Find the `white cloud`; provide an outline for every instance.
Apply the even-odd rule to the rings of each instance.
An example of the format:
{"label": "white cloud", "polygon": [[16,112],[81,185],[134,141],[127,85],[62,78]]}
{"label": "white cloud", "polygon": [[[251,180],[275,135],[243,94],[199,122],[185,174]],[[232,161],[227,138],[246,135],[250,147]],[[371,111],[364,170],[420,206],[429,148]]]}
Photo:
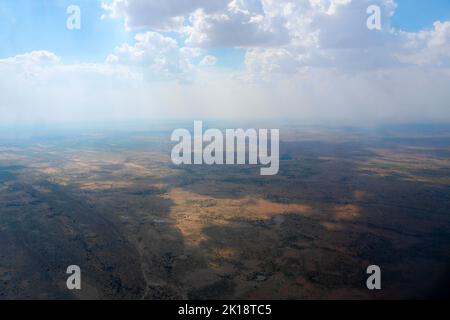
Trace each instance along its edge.
{"label": "white cloud", "polygon": [[188,35],[187,44],[192,46],[209,47],[247,47],[257,45],[278,45],[288,41],[287,31],[284,25],[286,21],[282,15],[272,15],[271,10],[265,10],[265,1],[255,0],[168,0],[163,2],[156,0],[114,0],[103,3],[103,7],[107,13],[106,16],[124,19],[126,28],[130,30],[152,29],[158,31],[165,31],[169,30],[182,32]]}
{"label": "white cloud", "polygon": [[190,25],[184,29],[188,36],[186,43],[191,46],[210,47],[242,47],[265,46],[275,46],[284,44],[289,42],[289,37],[285,18],[280,15],[271,15],[265,8],[264,3],[257,0],[233,0],[225,9],[212,13],[208,13],[202,10],[198,10],[189,17]]}
{"label": "white cloud", "polygon": [[135,45],[125,44],[115,49],[115,53],[107,56],[107,63],[115,65],[121,65],[126,66],[137,72],[141,72],[146,79],[151,80],[169,80],[190,81],[196,71],[195,60],[200,60],[203,52],[199,49],[181,46],[172,38],[164,36],[159,33],[151,31],[145,33],[138,33],[135,37]]}
{"label": "white cloud", "polygon": [[3,59],[0,60],[0,63],[26,64],[52,64],[59,63],[60,59],[58,56],[51,52],[43,50],[33,51],[29,53],[21,54],[15,56],[11,58]]}
{"label": "white cloud", "polygon": [[[296,73],[307,67],[338,68],[345,71],[363,70],[373,68],[383,68],[398,65],[398,60],[394,53],[401,43],[390,26],[390,18],[394,12],[395,4],[392,0],[342,0],[284,1],[278,2],[266,0],[266,7],[284,16],[290,39],[288,44],[272,48],[252,48],[247,52],[246,63],[251,70],[258,70],[265,74],[273,72],[281,72]],[[382,31],[369,30],[366,25],[368,15],[366,11],[369,5],[377,5],[381,8],[382,16]]]}
{"label": "white cloud", "polygon": [[43,50],[35,51],[28,53],[16,55],[16,56],[4,59],[0,59],[0,71],[6,72],[7,70],[23,77],[33,77],[35,74],[40,72],[43,67],[50,66],[55,66],[60,65],[60,59],[58,56],[51,52]]}
{"label": "white cloud", "polygon": [[217,62],[217,58],[213,56],[207,55],[200,61],[199,66],[214,66]]}
{"label": "white cloud", "polygon": [[102,6],[106,11],[108,16],[114,18],[121,18],[125,20],[125,26],[129,29],[138,29],[147,28],[159,30],[164,30],[177,29],[182,26],[185,16],[198,9],[202,9],[208,12],[216,10],[226,6],[229,0],[166,0],[162,1],[158,0],[111,0],[103,2]]}
{"label": "white cloud", "polygon": [[445,66],[450,67],[450,21],[442,22],[438,21],[433,24],[433,29],[429,30],[423,30],[416,33],[412,33],[402,32],[401,35],[404,41],[404,46],[402,51],[399,55],[402,62],[426,66],[436,66],[440,67]]}
{"label": "white cloud", "polygon": [[[317,66],[361,69],[386,66],[396,64],[398,59],[392,48],[399,45],[398,37],[391,30],[390,19],[396,8],[394,0],[232,0],[225,1],[187,0],[172,0],[165,2],[134,0],[114,0],[103,5],[112,17],[124,17],[129,26],[161,29],[171,24],[171,30],[186,36],[184,46],[207,48],[246,48],[248,52],[246,62],[254,66],[261,62],[268,64],[257,69],[278,71],[285,70],[291,72],[305,66]],[[382,31],[369,30],[366,26],[367,14],[366,10],[371,4],[381,7],[382,19]],[[273,65],[270,57],[274,58]],[[176,20],[176,24],[170,23]]]}

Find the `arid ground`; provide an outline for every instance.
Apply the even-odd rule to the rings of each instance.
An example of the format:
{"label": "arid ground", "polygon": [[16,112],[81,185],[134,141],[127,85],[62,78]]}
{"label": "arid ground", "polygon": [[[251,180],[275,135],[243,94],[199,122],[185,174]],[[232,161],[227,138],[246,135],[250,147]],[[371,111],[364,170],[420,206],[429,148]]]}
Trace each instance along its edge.
{"label": "arid ground", "polygon": [[[371,299],[440,298],[448,296],[450,273],[450,127],[389,127],[366,130],[351,128],[333,128],[286,126],[281,129],[281,169],[277,176],[262,177],[257,166],[176,166],[171,163],[171,129],[166,127],[137,130],[46,131],[38,134],[0,133],[0,299]],[[382,269],[382,291],[369,291],[366,286],[366,268],[374,263]],[[79,265],[82,271],[82,291],[69,291],[66,287],[68,265]]]}

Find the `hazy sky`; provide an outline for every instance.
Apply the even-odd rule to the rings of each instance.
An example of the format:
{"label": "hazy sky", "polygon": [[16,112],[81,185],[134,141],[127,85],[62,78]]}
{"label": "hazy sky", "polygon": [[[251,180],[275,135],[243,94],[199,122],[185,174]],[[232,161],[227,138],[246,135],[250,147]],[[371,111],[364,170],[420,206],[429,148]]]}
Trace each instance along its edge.
{"label": "hazy sky", "polygon": [[[0,7],[0,123],[15,124],[168,118],[227,119],[279,118],[310,122],[357,124],[388,122],[407,122],[450,121],[450,0],[135,0],[2,0]],[[371,4],[381,8],[381,30],[368,30],[366,23],[369,16],[366,11]],[[71,4],[81,8],[81,29],[69,30],[65,24],[70,15],[66,11]]]}

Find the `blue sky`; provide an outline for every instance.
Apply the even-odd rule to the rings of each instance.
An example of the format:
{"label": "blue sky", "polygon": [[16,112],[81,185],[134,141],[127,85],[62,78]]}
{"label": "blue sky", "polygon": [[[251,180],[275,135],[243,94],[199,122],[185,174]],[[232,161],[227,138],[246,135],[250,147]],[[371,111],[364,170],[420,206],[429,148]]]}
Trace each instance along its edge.
{"label": "blue sky", "polygon": [[[35,50],[48,50],[62,57],[66,63],[79,61],[97,62],[104,61],[105,57],[118,45],[129,40],[133,36],[124,30],[122,22],[111,19],[99,19],[104,12],[100,5],[102,1],[92,0],[75,1],[71,0],[1,0],[0,5],[0,40],[3,45],[0,48],[0,57],[7,57]],[[65,27],[67,18],[66,9],[70,4],[78,4],[82,9],[82,29],[75,31],[70,31]]]}
{"label": "blue sky", "polygon": [[398,7],[392,21],[393,26],[406,31],[415,32],[421,29],[431,27],[433,22],[439,20],[443,21],[450,20],[450,0],[396,0]]}
{"label": "blue sky", "polygon": [[[77,62],[102,62],[109,53],[113,52],[115,47],[127,42],[133,43],[134,33],[124,31],[123,22],[118,19],[100,19],[105,12],[101,7],[101,0],[1,0],[0,6],[0,59],[35,50],[47,50],[53,52],[62,58],[66,63]],[[414,32],[426,28],[431,28],[434,21],[441,20],[450,20],[450,0],[396,0],[398,7],[391,24],[398,29]],[[217,57],[221,66],[228,67],[241,67],[246,51],[238,49],[215,49],[210,52]],[[65,10],[70,4],[78,4],[82,9],[82,29],[78,31],[70,31],[65,28],[65,24],[67,17]]]}

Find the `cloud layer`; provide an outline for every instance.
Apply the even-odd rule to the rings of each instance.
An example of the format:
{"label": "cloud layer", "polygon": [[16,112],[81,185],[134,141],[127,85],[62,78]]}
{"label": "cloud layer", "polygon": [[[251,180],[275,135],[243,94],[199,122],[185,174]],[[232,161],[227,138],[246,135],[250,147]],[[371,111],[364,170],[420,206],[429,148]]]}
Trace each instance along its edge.
{"label": "cloud layer", "polygon": [[[380,122],[435,121],[450,121],[450,91],[450,21],[437,21],[429,28],[414,33],[392,29],[390,20],[396,9],[395,0],[166,0],[110,0],[103,3],[104,19],[121,19],[126,29],[135,36],[133,42],[120,44],[101,64],[82,63],[66,64],[63,58],[44,50],[31,52],[0,60],[0,92],[2,96],[0,115],[3,121],[82,119],[161,117],[281,118],[305,121],[358,124]],[[244,52],[242,66],[225,68],[220,64],[230,47]],[[379,6],[381,14],[381,30],[369,30],[366,25],[369,5]]]}

